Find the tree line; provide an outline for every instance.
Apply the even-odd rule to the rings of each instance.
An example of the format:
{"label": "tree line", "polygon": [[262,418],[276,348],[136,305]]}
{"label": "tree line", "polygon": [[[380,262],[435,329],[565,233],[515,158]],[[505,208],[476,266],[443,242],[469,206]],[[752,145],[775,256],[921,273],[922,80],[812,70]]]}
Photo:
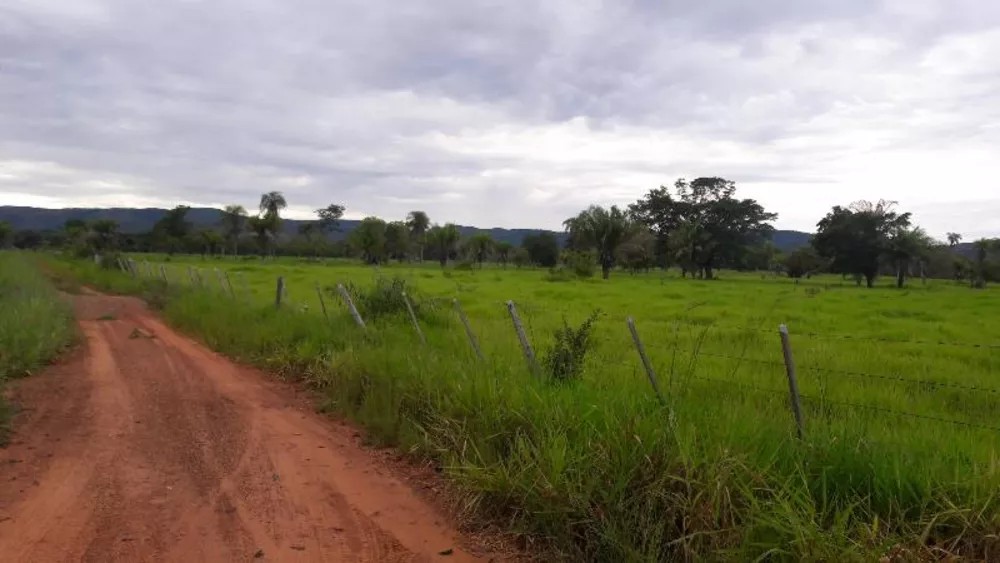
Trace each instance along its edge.
{"label": "tree line", "polygon": [[949,232],[947,242],[936,241],[912,221],[911,214],[898,211],[896,201],[857,201],[845,207],[837,206],[819,221],[809,244],[785,254],[771,242],[776,216],[753,199],[737,197],[736,183],[717,176],[677,180],[672,187],[655,188],[627,207],[593,205],[564,221],[567,238],[562,248],[554,233],[542,231],[526,236],[518,247],[482,232],[463,238],[457,225],[432,223],[426,211],[412,211],[404,219],[389,221],[373,216],[364,218],[343,240],[331,241],[331,235],[340,232],[345,206],[334,204],[315,210],[315,220],[301,222],[296,234],[286,235],[282,228],[287,201],[281,192],[262,193],[254,215],[241,205],[225,206],[216,225],[197,229],[187,217],[190,208],[180,205],[166,212],[148,233],[123,234],[114,220],[68,221],[58,233],[16,232],[0,222],[0,244],[29,248],[44,246],[70,248],[83,255],[117,250],[262,256],[353,257],[370,264],[398,261],[436,260],[443,267],[452,261],[481,267],[487,262],[520,267],[529,265],[559,269],[581,277],[595,276],[597,267],[606,280],[616,268],[631,272],[678,268],[683,276],[711,280],[719,269],[768,271],[798,279],[822,273],[840,274],[872,287],[879,276],[892,275],[900,288],[913,276],[966,280],[975,288],[1000,279],[1000,239],[980,239],[974,243],[972,257],[955,252],[962,235]]}

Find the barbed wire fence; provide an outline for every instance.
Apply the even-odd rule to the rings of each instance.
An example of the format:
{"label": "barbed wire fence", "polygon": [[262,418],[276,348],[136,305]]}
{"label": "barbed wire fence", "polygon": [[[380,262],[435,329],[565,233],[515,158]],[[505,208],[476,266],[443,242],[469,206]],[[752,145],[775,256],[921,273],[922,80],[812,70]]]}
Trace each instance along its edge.
{"label": "barbed wire fence", "polygon": [[[792,332],[784,325],[772,328],[734,325],[678,319],[669,321],[673,327],[674,346],[646,345],[640,336],[639,325],[629,316],[623,328],[630,332],[635,349],[633,359],[604,362],[605,367],[621,367],[644,371],[655,397],[661,404],[665,404],[662,389],[650,351],[672,353],[668,389],[674,386],[679,327],[686,326],[703,332],[688,356],[689,365],[686,373],[676,379],[693,380],[732,389],[780,398],[788,404],[800,438],[806,434],[802,404],[807,403],[822,409],[830,405],[891,416],[996,432],[1000,433],[1000,426],[909,411],[829,397],[824,393],[819,395],[798,392],[798,373],[806,372],[935,389],[948,389],[966,393],[979,393],[1000,398],[1000,388],[965,384],[961,382],[883,374],[833,368],[808,363],[795,364],[791,337],[827,340],[963,348],[974,350],[1000,350],[1000,344],[980,343],[811,332]],[[540,367],[532,343],[539,341],[531,318],[536,314],[547,313],[557,314],[564,319],[575,312],[568,309],[542,307],[535,304],[517,304],[513,301],[499,301],[489,304],[505,308],[530,372],[541,377]],[[746,346],[739,355],[712,352],[702,348],[704,336],[711,329],[748,333],[759,333],[774,337],[775,351],[782,344],[781,360],[746,356]],[[241,272],[236,273],[243,290],[240,296],[227,272],[213,271],[219,285],[210,283],[199,268],[187,266],[188,289],[214,292],[235,302],[244,299],[252,306],[255,297]],[[149,262],[137,263],[133,258],[120,258],[118,264],[122,272],[133,278],[157,279],[169,286],[183,286],[183,276],[169,276],[167,267],[160,265],[158,273]],[[785,375],[788,389],[762,386],[736,376],[743,364],[764,366]],[[462,325],[470,347],[478,361],[487,361],[474,327],[457,299],[430,298],[434,305],[439,307],[448,302]],[[697,373],[693,367],[702,357],[736,362],[728,377],[714,377]],[[308,311],[307,304],[291,301],[285,279],[279,276],[275,283],[274,308]],[[360,329],[368,329],[349,292],[340,283],[327,288],[336,292]],[[409,298],[404,294],[413,327],[423,345],[427,343]],[[321,288],[316,284],[318,303],[325,318],[329,316]],[[518,311],[518,307],[528,314],[523,323]]]}

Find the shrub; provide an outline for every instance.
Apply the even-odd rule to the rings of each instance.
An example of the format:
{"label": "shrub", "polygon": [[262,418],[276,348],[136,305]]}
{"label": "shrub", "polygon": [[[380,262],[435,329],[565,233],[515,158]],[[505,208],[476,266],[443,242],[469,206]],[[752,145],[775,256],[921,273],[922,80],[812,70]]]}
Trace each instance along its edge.
{"label": "shrub", "polygon": [[475,265],[473,261],[464,260],[454,266],[454,270],[459,271],[475,271]]}
{"label": "shrub", "polygon": [[576,276],[563,266],[551,267],[545,279],[550,282],[565,282],[572,281]]}
{"label": "shrub", "polygon": [[596,254],[592,251],[566,251],[563,256],[563,262],[577,277],[585,279],[594,277],[597,269],[597,259]]}
{"label": "shrub", "polygon": [[543,359],[543,364],[548,374],[554,382],[565,382],[579,380],[583,374],[585,358],[590,346],[590,339],[593,327],[600,315],[600,310],[595,310],[578,328],[572,328],[564,317],[562,328],[556,330],[553,335],[553,342],[547,351]]}
{"label": "shrub", "polygon": [[418,291],[413,284],[403,277],[395,276],[390,279],[383,276],[378,276],[373,286],[361,287],[349,282],[345,287],[358,309],[365,319],[375,319],[403,315],[408,315],[404,293],[408,296],[415,313],[419,318],[428,316],[430,307],[421,307],[421,300]]}

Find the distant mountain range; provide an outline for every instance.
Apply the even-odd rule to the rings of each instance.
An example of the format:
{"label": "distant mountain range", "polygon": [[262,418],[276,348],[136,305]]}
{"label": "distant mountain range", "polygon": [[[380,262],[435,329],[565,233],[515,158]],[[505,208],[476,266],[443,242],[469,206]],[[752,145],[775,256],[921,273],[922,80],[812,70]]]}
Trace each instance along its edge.
{"label": "distant mountain range", "polygon": [[[154,208],[135,209],[131,208],[83,208],[49,209],[29,207],[0,206],[0,221],[7,221],[17,230],[30,230],[43,231],[60,229],[69,219],[80,219],[86,221],[109,219],[117,221],[123,233],[138,233],[150,231],[167,210]],[[546,231],[539,229],[506,229],[498,228],[484,229],[468,226],[459,226],[461,234],[466,237],[479,232],[486,232],[495,240],[520,245],[526,235]],[[797,231],[779,230],[774,232],[773,241],[776,247],[785,251],[807,245],[811,234]],[[221,210],[209,208],[192,208],[187,216],[195,227],[215,226],[219,224]],[[335,240],[341,239],[360,223],[355,220],[341,220],[341,231],[330,236]],[[285,233],[295,234],[304,220],[286,219],[283,224]],[[548,231],[554,233],[562,244],[567,236],[564,232]]]}

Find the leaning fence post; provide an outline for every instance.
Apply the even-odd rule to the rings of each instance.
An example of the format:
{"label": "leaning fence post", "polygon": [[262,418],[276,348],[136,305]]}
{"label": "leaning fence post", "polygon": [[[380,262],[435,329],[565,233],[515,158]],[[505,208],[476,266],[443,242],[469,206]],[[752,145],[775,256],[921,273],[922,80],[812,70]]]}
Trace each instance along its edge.
{"label": "leaning fence post", "polygon": [[133,279],[137,278],[138,274],[138,269],[134,260],[130,258],[127,260],[129,269],[129,272]]}
{"label": "leaning fence post", "polygon": [[217,268],[214,268],[214,272],[220,285],[221,291],[225,294],[227,290],[221,271]]}
{"label": "leaning fence post", "polygon": [[460,319],[463,324],[469,340],[479,360],[484,360],[484,358],[471,327],[458,299],[454,299],[454,305],[459,315]]}
{"label": "leaning fence post", "polygon": [[252,293],[246,280],[242,273],[243,272],[238,272],[238,275],[247,297],[248,304],[252,306],[253,304],[253,300]]}
{"label": "leaning fence post", "polygon": [[275,304],[275,308],[280,308],[281,304],[282,297],[284,292],[284,279],[280,275],[277,279],[276,289]]}
{"label": "leaning fence post", "polygon": [[530,369],[537,375],[539,367],[533,350],[525,333],[517,312],[515,304],[512,300],[507,300],[507,307],[525,356],[528,361]]}
{"label": "leaning fence post", "polygon": [[223,270],[222,274],[225,280],[226,286],[228,287],[228,291],[232,300],[236,299],[234,290],[227,272]]}
{"label": "leaning fence post", "polygon": [[320,286],[317,281],[315,285],[316,292],[320,303],[322,312],[324,316],[324,318],[328,320],[328,314],[323,295]]}
{"label": "leaning fence post", "polygon": [[161,276],[163,280],[166,285],[169,285],[169,282],[165,266],[161,264],[160,266],[160,270]]}
{"label": "leaning fence post", "polygon": [[627,324],[649,380],[658,399],[661,404],[666,404],[660,392],[656,376],[651,363],[647,355],[644,347],[637,332],[634,321],[631,317],[627,317]]}
{"label": "leaning fence post", "polygon": [[337,288],[341,295],[341,296],[347,305],[352,316],[360,328],[365,329],[366,326],[362,318],[356,308],[354,303],[345,287],[341,284],[338,284]]}
{"label": "leaning fence post", "polygon": [[416,316],[414,310],[408,297],[405,291],[401,293],[401,294],[405,304],[414,327],[422,343],[422,344],[426,345],[427,343],[423,333],[420,327]]}
{"label": "leaning fence post", "polygon": [[148,261],[144,261],[144,263],[146,267],[146,273],[148,278],[153,278],[153,270],[151,265]]}
{"label": "leaning fence post", "polygon": [[796,422],[798,436],[801,440],[804,435],[804,423],[801,410],[800,399],[797,383],[795,365],[793,359],[788,330],[787,325],[781,324],[779,327],[779,331],[788,380],[791,403]]}

